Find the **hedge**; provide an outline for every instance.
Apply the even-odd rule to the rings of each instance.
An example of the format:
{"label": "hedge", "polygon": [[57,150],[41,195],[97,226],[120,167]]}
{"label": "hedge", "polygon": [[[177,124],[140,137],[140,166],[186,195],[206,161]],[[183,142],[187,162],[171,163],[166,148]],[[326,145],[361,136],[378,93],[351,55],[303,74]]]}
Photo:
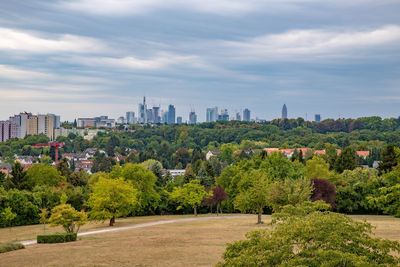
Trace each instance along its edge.
{"label": "hedge", "polygon": [[76,241],[77,239],[77,234],[75,233],[55,233],[57,234],[42,235],[38,235],[37,238],[37,243],[62,243]]}
{"label": "hedge", "polygon": [[23,244],[19,243],[2,243],[4,244],[0,244],[0,253],[3,253],[16,250],[23,249],[25,248]]}

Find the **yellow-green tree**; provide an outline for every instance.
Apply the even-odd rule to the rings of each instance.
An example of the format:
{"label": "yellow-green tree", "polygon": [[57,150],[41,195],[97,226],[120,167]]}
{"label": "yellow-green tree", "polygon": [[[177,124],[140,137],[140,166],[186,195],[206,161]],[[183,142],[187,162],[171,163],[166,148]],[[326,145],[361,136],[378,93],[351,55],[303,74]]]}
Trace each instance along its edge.
{"label": "yellow-green tree", "polygon": [[236,196],[234,205],[236,209],[238,209],[242,212],[254,212],[258,214],[258,218],[257,223],[259,224],[263,223],[262,218],[263,209],[269,204],[268,199],[268,192],[271,185],[271,180],[266,174],[261,171],[253,171],[244,176],[239,183],[240,193]]}
{"label": "yellow-green tree", "polygon": [[177,187],[171,192],[170,196],[171,200],[172,200],[179,203],[181,205],[176,209],[182,209],[182,207],[192,207],[194,211],[194,215],[197,216],[197,210],[198,206],[202,203],[203,199],[208,195],[204,187],[204,186],[201,185],[199,180],[193,180],[186,184],[181,187]]}
{"label": "yellow-green tree", "polygon": [[67,233],[77,233],[82,225],[84,225],[87,221],[87,214],[83,211],[78,211],[73,208],[70,204],[61,204],[51,209],[51,215],[48,221],[51,226],[62,226]]}
{"label": "yellow-green tree", "polygon": [[126,181],[122,178],[114,179],[100,177],[98,181],[92,186],[92,192],[89,197],[88,204],[91,209],[89,216],[96,220],[103,220],[110,219],[109,225],[113,226],[115,222],[115,218],[129,215],[138,208],[138,191],[130,181]]}

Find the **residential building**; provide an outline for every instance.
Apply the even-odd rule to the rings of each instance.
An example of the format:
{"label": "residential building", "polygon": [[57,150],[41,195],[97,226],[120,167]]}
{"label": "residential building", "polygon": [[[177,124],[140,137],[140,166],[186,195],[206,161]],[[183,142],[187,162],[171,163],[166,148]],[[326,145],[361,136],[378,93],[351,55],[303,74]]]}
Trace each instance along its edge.
{"label": "residential building", "polygon": [[282,108],[282,114],[281,118],[283,119],[287,119],[288,117],[288,113],[286,104],[284,104]]}
{"label": "residential building", "polygon": [[32,115],[27,118],[27,127],[26,125],[27,133],[25,134],[30,135],[37,135],[38,133],[38,116],[34,116]]}
{"label": "residential building", "polygon": [[243,115],[243,121],[249,122],[251,118],[251,113],[249,109],[247,107],[245,110],[244,108]]}

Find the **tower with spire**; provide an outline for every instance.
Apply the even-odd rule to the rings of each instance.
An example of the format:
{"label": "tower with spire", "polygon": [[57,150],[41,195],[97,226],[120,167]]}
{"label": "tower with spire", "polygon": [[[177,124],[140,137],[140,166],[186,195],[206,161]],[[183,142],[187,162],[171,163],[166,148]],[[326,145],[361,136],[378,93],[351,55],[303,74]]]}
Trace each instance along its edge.
{"label": "tower with spire", "polygon": [[282,108],[282,117],[280,118],[285,119],[289,118],[288,117],[287,111],[287,107],[285,103]]}

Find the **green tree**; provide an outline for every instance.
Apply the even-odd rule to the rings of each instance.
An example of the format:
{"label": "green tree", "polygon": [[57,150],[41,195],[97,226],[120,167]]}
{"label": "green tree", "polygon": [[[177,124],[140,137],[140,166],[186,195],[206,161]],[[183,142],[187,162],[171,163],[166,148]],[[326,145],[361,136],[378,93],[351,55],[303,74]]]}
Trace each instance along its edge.
{"label": "green tree", "polygon": [[346,170],[352,170],[356,168],[357,166],[357,158],[355,152],[352,148],[348,147],[346,148],[345,148],[337,159],[335,163],[335,170],[339,173],[341,173]]}
{"label": "green tree", "polygon": [[305,177],[311,180],[312,179],[319,178],[323,178],[327,179],[334,176],[333,172],[330,171],[330,169],[329,165],[322,157],[316,156],[306,162],[305,173]]}
{"label": "green tree", "polygon": [[60,204],[52,209],[50,218],[48,220],[51,226],[62,226],[67,233],[78,233],[80,226],[84,225],[87,221],[87,214],[83,211],[79,212],[74,209],[70,204]]}
{"label": "green tree", "polygon": [[236,197],[234,202],[235,208],[243,212],[254,212],[258,214],[257,224],[262,224],[262,215],[264,208],[268,206],[269,203],[268,198],[268,192],[272,182],[270,178],[264,173],[260,171],[253,171],[246,175],[245,175],[239,183],[240,192]]}
{"label": "green tree", "polygon": [[388,145],[382,152],[382,160],[379,165],[378,169],[380,174],[390,172],[398,163],[398,161],[394,146],[392,145]]}
{"label": "green tree", "polygon": [[26,189],[27,186],[26,173],[23,168],[21,164],[19,162],[15,162],[13,166],[12,165],[11,178],[11,183],[12,187],[13,187],[20,190],[25,189]]}
{"label": "green tree", "polygon": [[9,227],[10,231],[14,221],[17,216],[17,214],[13,212],[11,207],[6,207],[1,213],[1,217],[5,224]]}
{"label": "green tree", "polygon": [[43,164],[34,164],[31,168],[30,167],[26,173],[27,180],[27,184],[29,188],[33,188],[36,186],[55,186],[62,182],[66,181],[65,177],[61,176],[57,169],[55,167]]}
{"label": "green tree", "polygon": [[316,266],[398,266],[399,262],[400,245],[398,242],[374,238],[372,234],[372,226],[365,222],[357,222],[346,216],[341,214],[326,212],[313,212],[304,216],[290,216],[271,230],[260,230],[247,233],[247,239],[229,244],[224,256],[224,261],[217,265],[220,266]]}
{"label": "green tree", "polygon": [[194,215],[197,216],[197,209],[200,205],[205,197],[208,195],[205,190],[204,186],[201,185],[199,180],[191,180],[189,183],[185,184],[181,187],[177,187],[171,192],[170,197],[173,201],[180,203],[177,209],[182,209],[182,207],[192,207],[194,211]]}
{"label": "green tree", "polygon": [[121,178],[115,179],[111,179],[103,177],[100,177],[98,181],[92,186],[92,192],[89,197],[88,204],[91,209],[89,214],[91,218],[98,220],[103,220],[110,219],[109,225],[113,226],[115,222],[115,218],[130,215],[137,209],[138,203],[138,191],[132,183]]}
{"label": "green tree", "polygon": [[46,224],[48,221],[49,212],[48,211],[46,208],[42,208],[40,211],[40,219],[39,221],[42,225],[43,223],[43,230],[45,233],[46,228]]}

